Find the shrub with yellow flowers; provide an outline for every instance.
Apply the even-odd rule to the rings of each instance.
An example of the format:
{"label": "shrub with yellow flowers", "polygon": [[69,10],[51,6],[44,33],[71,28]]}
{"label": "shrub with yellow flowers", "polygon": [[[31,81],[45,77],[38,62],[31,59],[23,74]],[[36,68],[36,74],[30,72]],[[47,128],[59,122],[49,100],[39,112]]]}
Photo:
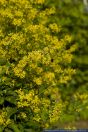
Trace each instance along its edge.
{"label": "shrub with yellow flowers", "polygon": [[1,131],[6,130],[4,131],[24,132],[32,130],[37,131],[44,128],[48,128],[58,121],[59,121],[63,110],[65,106],[62,102],[61,98],[61,94],[59,90],[59,84],[66,84],[71,78],[71,77],[75,72],[75,70],[71,68],[70,64],[73,57],[72,53],[75,49],[74,45],[70,47],[71,38],[68,34],[62,38],[60,32],[61,28],[52,18],[55,14],[55,8],[44,8],[45,0],[8,0],[10,1],[4,0],[0,0],[0,127]]}

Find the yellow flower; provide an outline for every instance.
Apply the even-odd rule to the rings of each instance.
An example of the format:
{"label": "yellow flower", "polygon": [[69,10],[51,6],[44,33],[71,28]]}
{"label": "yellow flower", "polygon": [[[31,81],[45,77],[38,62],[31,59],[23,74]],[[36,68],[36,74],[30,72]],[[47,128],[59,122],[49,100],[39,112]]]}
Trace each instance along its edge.
{"label": "yellow flower", "polygon": [[22,117],[23,118],[25,119],[27,117],[26,113],[22,112],[20,113]]}
{"label": "yellow flower", "polygon": [[45,128],[49,128],[49,124],[47,122],[45,125]]}
{"label": "yellow flower", "polygon": [[55,74],[52,72],[46,72],[44,75],[44,80],[51,81],[55,78]]}
{"label": "yellow flower", "polygon": [[34,78],[34,82],[38,85],[41,85],[42,84],[42,80],[40,76],[39,78]]}
{"label": "yellow flower", "polygon": [[56,23],[52,23],[54,24],[50,24],[49,26],[53,33],[54,32],[59,32],[60,30],[60,29],[57,25]]}
{"label": "yellow flower", "polygon": [[72,36],[68,35],[65,35],[65,40],[69,42],[73,41],[72,40]]}
{"label": "yellow flower", "polygon": [[42,4],[46,1],[44,0],[35,0],[35,3],[40,4]]}
{"label": "yellow flower", "polygon": [[40,122],[41,118],[40,118],[39,114],[36,114],[34,118],[33,116],[33,120],[38,121],[36,122]]}
{"label": "yellow flower", "polygon": [[2,112],[0,112],[0,125],[5,125],[6,127],[9,123],[10,125],[11,120],[9,119],[7,119],[7,113],[2,110]]}
{"label": "yellow flower", "polygon": [[9,119],[8,118],[5,124],[7,125],[11,123],[11,120]]}

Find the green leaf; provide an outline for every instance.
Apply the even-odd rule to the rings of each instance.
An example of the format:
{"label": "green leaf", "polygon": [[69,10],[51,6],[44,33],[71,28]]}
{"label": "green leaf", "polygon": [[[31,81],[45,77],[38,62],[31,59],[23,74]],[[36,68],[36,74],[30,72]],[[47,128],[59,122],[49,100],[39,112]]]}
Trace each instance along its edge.
{"label": "green leaf", "polygon": [[8,118],[9,118],[14,114],[17,112],[17,108],[15,108],[7,107],[6,109]]}
{"label": "green leaf", "polygon": [[3,126],[0,126],[0,132],[3,132],[4,128]]}
{"label": "green leaf", "polygon": [[4,102],[4,98],[2,97],[0,97],[0,104],[1,106]]}
{"label": "green leaf", "polygon": [[7,101],[12,104],[16,104],[16,100],[14,96],[8,96],[4,99]]}
{"label": "green leaf", "polygon": [[12,129],[13,129],[14,132],[21,132],[18,128],[17,124],[12,123],[8,126]]}

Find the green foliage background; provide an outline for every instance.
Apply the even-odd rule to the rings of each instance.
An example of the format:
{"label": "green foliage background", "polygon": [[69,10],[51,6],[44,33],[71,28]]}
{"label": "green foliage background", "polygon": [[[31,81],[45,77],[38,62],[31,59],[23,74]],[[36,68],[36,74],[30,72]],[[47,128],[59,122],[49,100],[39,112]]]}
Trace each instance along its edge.
{"label": "green foliage background", "polygon": [[71,82],[65,87],[64,85],[61,91],[62,92],[63,100],[68,100],[67,109],[66,107],[65,115],[63,115],[63,122],[69,122],[74,121],[87,120],[88,118],[88,7],[84,5],[82,0],[61,0],[48,0],[47,5],[48,6],[56,6],[57,10],[57,15],[55,19],[57,20],[60,25],[62,25],[63,29],[63,33],[65,33],[67,32],[73,36],[73,43],[77,43],[78,47],[78,48],[75,53],[74,52],[75,57],[72,64],[73,67],[77,68],[77,72],[75,76],[73,76],[73,78]]}

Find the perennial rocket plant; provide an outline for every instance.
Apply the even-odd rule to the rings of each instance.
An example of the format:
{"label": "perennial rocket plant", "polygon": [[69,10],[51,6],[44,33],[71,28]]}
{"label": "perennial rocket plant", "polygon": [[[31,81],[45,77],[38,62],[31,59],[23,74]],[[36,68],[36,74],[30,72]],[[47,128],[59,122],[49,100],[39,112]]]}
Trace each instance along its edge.
{"label": "perennial rocket plant", "polygon": [[25,130],[25,125],[27,122],[29,128],[31,127],[30,123],[34,123],[39,125],[43,128],[47,128],[50,125],[56,122],[60,119],[65,104],[62,103],[61,96],[59,89],[59,84],[66,84],[71,78],[72,74],[76,71],[70,67],[70,64],[73,56],[72,53],[75,49],[74,45],[70,47],[71,38],[68,34],[62,38],[60,33],[61,27],[54,21],[52,21],[52,18],[55,14],[55,8],[44,8],[45,0],[0,0],[0,99],[1,97],[0,106],[0,126],[5,127],[9,127],[10,124],[15,124],[21,132],[21,128],[19,126],[23,127],[22,131]]}

